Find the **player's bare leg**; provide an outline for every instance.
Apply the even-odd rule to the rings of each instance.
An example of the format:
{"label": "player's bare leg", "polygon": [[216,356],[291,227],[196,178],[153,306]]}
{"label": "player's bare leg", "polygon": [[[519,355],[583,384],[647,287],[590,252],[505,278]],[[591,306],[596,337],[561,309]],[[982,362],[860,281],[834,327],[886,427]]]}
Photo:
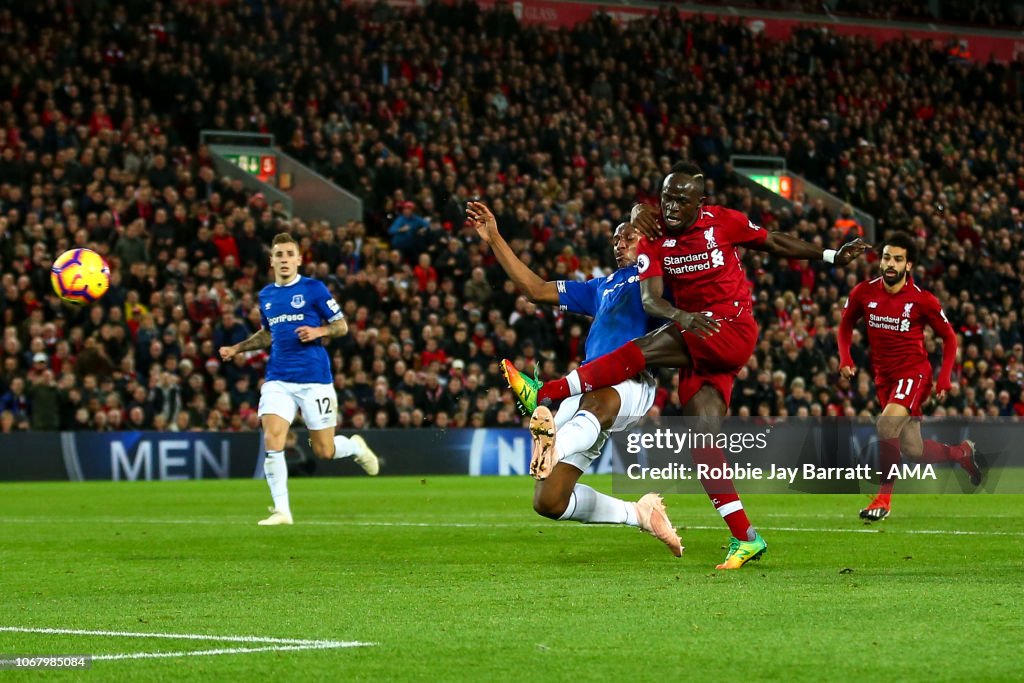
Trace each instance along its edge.
{"label": "player's bare leg", "polygon": [[357,435],[350,437],[335,434],[335,429],[332,427],[319,430],[310,430],[310,443],[316,456],[321,459],[329,460],[350,457],[370,476],[376,476],[379,471],[379,461],[376,455],[361,436]]}
{"label": "player's bare leg", "polygon": [[[897,403],[888,403],[877,422],[879,457],[879,468],[882,473],[879,492],[867,507],[861,510],[859,514],[860,518],[873,522],[884,520],[891,512],[891,497],[895,480],[888,476],[892,466],[899,466],[901,451],[901,436],[910,421],[910,414],[907,408]],[[910,434],[909,446],[915,447],[914,435]],[[920,440],[919,427],[916,440]]]}
{"label": "player's bare leg", "polygon": [[[759,559],[766,552],[767,544],[750,523],[731,478],[716,479],[701,479],[701,483],[716,509],[728,525],[732,535],[727,556],[717,569],[738,569],[748,562]],[[702,432],[716,434],[720,429],[722,419],[727,415],[728,409],[718,389],[706,384],[683,407],[684,415],[697,418],[697,429]],[[690,450],[695,464],[702,463],[715,467],[727,464],[721,448],[695,448]]]}
{"label": "player's bare leg", "polygon": [[261,419],[264,435],[264,444],[266,452],[264,467],[265,476],[268,483],[274,504],[270,509],[271,515],[257,523],[262,526],[291,525],[293,521],[290,508],[287,484],[288,474],[284,453],[287,436],[290,426],[288,421],[278,415],[264,414]]}
{"label": "player's bare leg", "polygon": [[691,359],[683,338],[683,334],[674,323],[669,323],[633,341],[641,351],[644,357],[646,365],[650,367],[671,368],[681,369],[687,367],[691,364]]}
{"label": "player's bare leg", "polygon": [[574,419],[561,428],[562,440],[555,433],[553,420],[547,420],[550,413],[544,405],[538,408],[531,423],[538,421],[538,430],[534,432],[535,453],[539,445],[553,456],[555,463],[546,477],[538,480],[535,486],[534,509],[538,514],[555,520],[572,520],[588,523],[622,524],[643,529],[663,542],[676,557],[681,556],[683,548],[680,540],[667,516],[661,497],[656,494],[648,494],[635,504],[605,495],[577,482],[583,472],[578,466],[562,461],[562,456],[582,452],[594,446],[603,431],[612,428],[620,408],[621,400],[616,389],[606,388],[585,396]]}

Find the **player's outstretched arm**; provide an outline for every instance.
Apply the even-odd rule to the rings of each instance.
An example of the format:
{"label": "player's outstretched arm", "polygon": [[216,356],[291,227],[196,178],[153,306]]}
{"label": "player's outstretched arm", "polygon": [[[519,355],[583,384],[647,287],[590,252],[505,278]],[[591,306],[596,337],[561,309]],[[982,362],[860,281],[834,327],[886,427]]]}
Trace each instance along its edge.
{"label": "player's outstretched arm", "polygon": [[838,250],[824,249],[811,243],[781,232],[770,232],[763,244],[759,246],[751,244],[752,248],[762,250],[777,256],[805,260],[821,260],[838,265],[846,265],[860,257],[871,245],[859,238],[845,244]]}
{"label": "player's outstretched arm", "polygon": [[676,308],[664,299],[664,285],[662,276],[654,276],[641,280],[641,286],[642,300],[645,311],[649,316],[673,321],[677,323],[684,332],[691,332],[703,338],[709,337],[719,330],[719,323],[711,318],[699,313],[689,313]]}
{"label": "player's outstretched arm", "polygon": [[226,346],[220,347],[219,353],[223,361],[229,360],[239,353],[267,348],[271,345],[271,336],[269,331],[264,328],[262,328],[241,343],[230,346]]}
{"label": "player's outstretched arm", "polygon": [[506,273],[531,302],[557,305],[560,301],[556,282],[545,281],[528,268],[516,255],[508,244],[499,233],[495,218],[487,206],[480,202],[468,202],[466,215],[482,240],[490,246],[497,260]]}

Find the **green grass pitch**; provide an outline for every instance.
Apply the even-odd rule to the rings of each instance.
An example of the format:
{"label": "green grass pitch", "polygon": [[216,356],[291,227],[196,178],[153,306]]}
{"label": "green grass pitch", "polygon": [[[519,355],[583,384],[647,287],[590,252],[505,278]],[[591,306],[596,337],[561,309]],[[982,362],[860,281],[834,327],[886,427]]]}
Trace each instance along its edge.
{"label": "green grass pitch", "polygon": [[[728,531],[703,495],[670,496],[666,503],[688,549],[678,561],[657,541],[632,529],[550,522],[535,515],[530,506],[532,482],[526,478],[390,478],[292,479],[291,490],[295,527],[256,527],[269,499],[264,482],[248,480],[158,483],[0,484],[1,557],[0,628],[39,628],[364,642],[364,647],[290,650],[273,644],[0,631],[0,654],[180,655],[95,661],[90,672],[47,672],[50,679],[125,680],[453,680],[482,681],[685,680],[860,680],[865,681],[1020,680],[1024,626],[1024,497],[896,495],[892,518],[870,528],[855,517],[867,496],[749,495],[745,505],[770,545],[764,560],[728,574],[712,569],[723,557]],[[198,656],[198,650],[262,648],[259,652]],[[34,681],[40,673],[2,672],[0,678]],[[589,476],[583,481],[609,492],[610,478]]]}

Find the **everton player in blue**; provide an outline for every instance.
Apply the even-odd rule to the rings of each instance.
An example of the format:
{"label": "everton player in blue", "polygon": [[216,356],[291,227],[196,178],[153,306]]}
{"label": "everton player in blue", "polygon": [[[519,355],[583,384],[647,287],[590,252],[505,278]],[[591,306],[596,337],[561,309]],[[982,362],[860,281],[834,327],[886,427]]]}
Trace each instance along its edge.
{"label": "everton player in blue", "polygon": [[[635,503],[607,496],[577,481],[597,457],[611,432],[626,430],[639,422],[652,406],[656,387],[653,377],[645,372],[620,384],[565,399],[554,416],[546,406],[538,406],[531,417],[530,428],[534,440],[530,470],[535,479],[534,508],[538,514],[556,520],[573,520],[585,523],[621,524],[641,528],[664,542],[675,556],[681,556],[682,544],[668,518],[661,497],[651,492]],[[593,322],[585,349],[587,359],[595,358],[647,332],[653,324],[643,309],[636,259],[639,235],[629,222],[617,226],[612,241],[618,269],[611,275],[584,283],[573,281],[544,281],[517,257],[499,232],[495,218],[486,205],[471,201],[467,207],[468,219],[516,286],[533,302],[560,306],[563,310],[592,316]],[[510,360],[502,361],[507,378]]]}
{"label": "everton player in blue", "polygon": [[270,516],[258,523],[267,526],[293,524],[287,488],[287,468],[284,451],[289,429],[299,410],[308,429],[314,453],[321,459],[352,457],[371,476],[379,472],[378,458],[359,435],[348,438],[334,433],[337,422],[337,395],[334,388],[329,358],[321,339],[346,335],[348,327],[340,308],[322,282],[300,275],[301,258],[299,246],[291,235],[282,233],[275,236],[271,250],[271,261],[275,282],[263,288],[259,294],[262,328],[241,343],[219,348],[220,357],[226,361],[241,353],[270,347],[270,353],[258,408],[264,434],[266,453],[264,469],[274,503]]}

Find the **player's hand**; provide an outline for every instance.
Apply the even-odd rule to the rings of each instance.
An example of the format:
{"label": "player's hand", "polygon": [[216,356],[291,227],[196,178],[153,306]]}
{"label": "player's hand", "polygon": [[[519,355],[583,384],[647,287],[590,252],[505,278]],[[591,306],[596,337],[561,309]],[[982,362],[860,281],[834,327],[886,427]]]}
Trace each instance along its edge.
{"label": "player's hand", "polygon": [[307,343],[314,341],[326,335],[326,329],[322,327],[303,326],[296,329],[296,333],[301,342]]}
{"label": "player's hand", "polygon": [[674,319],[680,326],[683,331],[692,333],[703,339],[707,338],[720,331],[720,324],[708,315],[701,313],[692,313],[681,311]]}
{"label": "player's hand", "polygon": [[662,236],[662,228],[659,219],[659,211],[655,207],[645,204],[636,204],[631,211],[631,223],[643,236],[652,239]]}
{"label": "player's hand", "polygon": [[844,266],[857,259],[867,250],[872,248],[872,246],[860,238],[854,240],[843,245],[838,251],[835,258],[835,265]]}
{"label": "player's hand", "polygon": [[845,378],[852,380],[856,374],[856,368],[853,366],[842,366],[840,369],[840,375]]}
{"label": "player's hand", "polygon": [[466,213],[469,221],[475,229],[482,240],[490,245],[498,235],[498,229],[495,217],[489,209],[483,202],[472,201],[467,204]]}
{"label": "player's hand", "polygon": [[219,354],[222,360],[227,361],[232,359],[238,352],[236,344],[231,346],[223,346],[219,348]]}
{"label": "player's hand", "polygon": [[943,389],[936,392],[936,402],[941,403],[945,401],[947,397],[947,390]]}

